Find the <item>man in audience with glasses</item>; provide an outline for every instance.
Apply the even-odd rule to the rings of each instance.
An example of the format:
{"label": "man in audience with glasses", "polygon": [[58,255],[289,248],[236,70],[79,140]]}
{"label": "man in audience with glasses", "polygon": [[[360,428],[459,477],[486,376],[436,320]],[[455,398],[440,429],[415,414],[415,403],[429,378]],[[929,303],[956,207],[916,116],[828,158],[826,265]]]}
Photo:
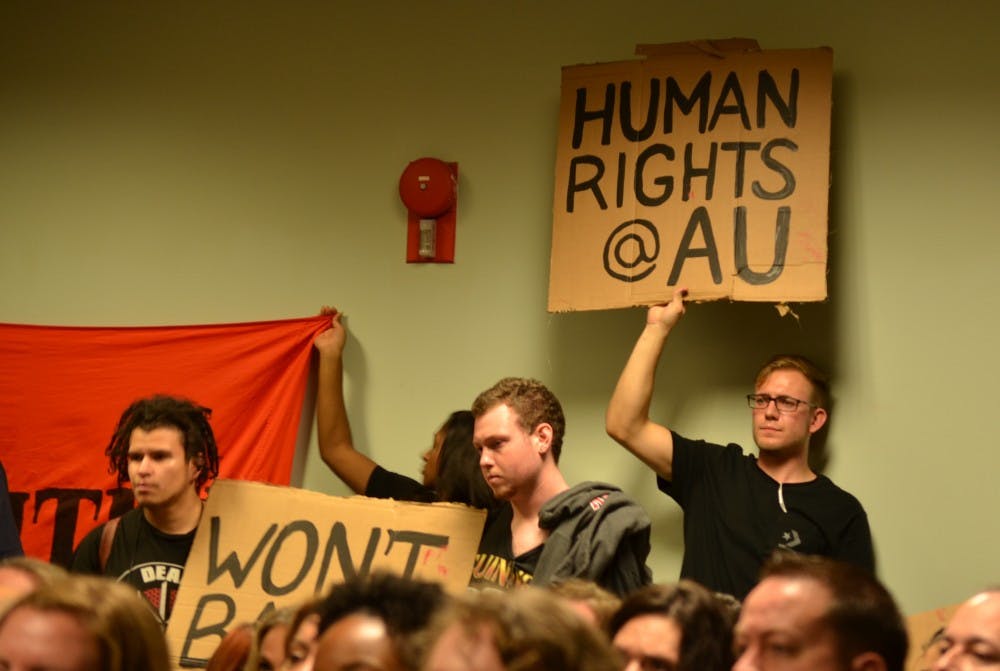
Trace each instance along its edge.
{"label": "man in audience with glasses", "polygon": [[683,315],[686,290],[678,289],[669,303],[648,309],[646,324],[619,379],[606,413],[606,429],[611,436],[656,472],[659,489],[676,500],[684,511],[684,553],[680,575],[742,600],[757,581],[758,572],[765,559],[778,548],[831,557],[862,566],[873,573],[875,563],[870,529],[865,511],[855,497],[809,467],[810,439],[828,419],[829,391],[825,375],[811,362],[800,356],[776,356],[766,363],[756,376],[754,393],[747,395],[758,456],[745,455],[739,445],[722,446],[683,437],[649,418],[656,366],[668,336]]}

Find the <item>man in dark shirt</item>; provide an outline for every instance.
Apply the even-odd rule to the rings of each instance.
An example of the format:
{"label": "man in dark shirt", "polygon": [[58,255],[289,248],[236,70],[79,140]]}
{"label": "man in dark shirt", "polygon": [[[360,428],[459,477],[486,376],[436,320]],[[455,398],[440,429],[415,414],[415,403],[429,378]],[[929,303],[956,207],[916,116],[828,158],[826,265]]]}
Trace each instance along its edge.
{"label": "man in dark shirt", "polygon": [[588,579],[621,596],[651,581],[651,574],[645,563],[649,550],[650,521],[645,511],[615,486],[598,482],[583,482],[571,487],[562,475],[558,465],[566,425],[561,405],[552,392],[536,379],[504,378],[478,396],[471,409],[475,418],[474,445],[479,452],[482,472],[495,497],[507,503],[486,526],[472,574],[473,586],[511,587],[528,582],[541,585],[573,577]]}
{"label": "man in dark shirt", "polygon": [[119,484],[129,480],[138,507],[94,529],[82,540],[75,553],[71,569],[76,572],[106,575],[133,586],[148,600],[164,624],[169,618],[203,508],[200,493],[204,484],[218,475],[218,451],[209,421],[210,410],[187,400],[166,396],[155,396],[134,402],[122,415],[107,450],[112,471],[118,474]]}
{"label": "man in dark shirt", "polygon": [[607,410],[606,427],[609,434],[657,473],[658,487],[681,505],[685,512],[684,529],[685,548],[681,576],[742,599],[756,582],[760,566],[775,549],[783,548],[845,560],[874,572],[874,553],[866,513],[856,498],[811,470],[808,460],[810,439],[827,422],[828,386],[825,376],[805,357],[776,356],[758,372],[748,403],[752,411],[753,435],[760,454],[747,457],[738,445],[721,446],[687,439],[648,418],[657,363],[669,334],[684,312],[685,289],[678,289],[670,303],[649,308],[645,326],[622,373]]}

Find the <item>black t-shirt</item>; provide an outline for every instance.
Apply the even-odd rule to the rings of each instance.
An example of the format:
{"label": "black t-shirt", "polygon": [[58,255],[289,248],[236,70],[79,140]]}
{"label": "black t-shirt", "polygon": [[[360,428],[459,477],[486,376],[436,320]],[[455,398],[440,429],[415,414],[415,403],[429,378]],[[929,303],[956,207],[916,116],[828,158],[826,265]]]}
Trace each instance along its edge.
{"label": "black t-shirt", "polygon": [[809,482],[780,484],[760,469],[754,456],[745,455],[739,445],[723,446],[685,439],[674,432],[673,481],[657,479],[659,488],[678,502],[684,510],[684,554],[680,576],[692,579],[714,590],[731,594],[742,600],[756,583],[761,565],[772,552],[779,548],[826,556],[856,564],[874,572],[875,564],[871,533],[865,511],[856,498],[822,475]]}
{"label": "black t-shirt", "polygon": [[87,534],[76,549],[71,567],[72,572],[106,575],[136,588],[150,604],[164,625],[169,619],[196,531],[178,535],[163,533],[149,523],[140,508],[129,511],[123,515],[114,536],[104,571],[100,567],[100,540],[104,525],[100,525]]}
{"label": "black t-shirt", "polygon": [[380,466],[376,466],[370,477],[365,489],[365,496],[383,499],[393,499],[401,501],[424,502],[434,502],[438,500],[433,489],[429,488],[413,479],[387,470]]}
{"label": "black t-shirt", "polygon": [[476,588],[501,588],[506,589],[531,582],[539,558],[544,547],[544,543],[515,557],[513,553],[511,527],[513,511],[509,503],[503,503],[487,522],[476,557],[469,585]]}

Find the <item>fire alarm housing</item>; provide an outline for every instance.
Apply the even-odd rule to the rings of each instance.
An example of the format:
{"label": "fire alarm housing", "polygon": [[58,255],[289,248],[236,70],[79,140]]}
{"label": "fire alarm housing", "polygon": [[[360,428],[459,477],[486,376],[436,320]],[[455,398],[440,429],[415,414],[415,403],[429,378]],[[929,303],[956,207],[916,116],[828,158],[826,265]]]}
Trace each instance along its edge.
{"label": "fire alarm housing", "polygon": [[458,164],[445,162],[435,158],[421,158],[410,163],[402,173],[399,183],[400,197],[408,212],[407,263],[454,263],[454,257],[457,196]]}

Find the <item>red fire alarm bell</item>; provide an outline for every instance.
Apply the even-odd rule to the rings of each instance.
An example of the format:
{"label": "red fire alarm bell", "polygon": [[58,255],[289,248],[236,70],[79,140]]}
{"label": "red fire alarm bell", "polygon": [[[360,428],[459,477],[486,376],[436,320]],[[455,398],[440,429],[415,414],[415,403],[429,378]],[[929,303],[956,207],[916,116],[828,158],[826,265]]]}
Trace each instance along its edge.
{"label": "red fire alarm bell", "polygon": [[433,158],[420,158],[408,164],[400,177],[399,186],[400,197],[408,212],[407,263],[454,263],[458,168],[458,163],[449,163]]}

